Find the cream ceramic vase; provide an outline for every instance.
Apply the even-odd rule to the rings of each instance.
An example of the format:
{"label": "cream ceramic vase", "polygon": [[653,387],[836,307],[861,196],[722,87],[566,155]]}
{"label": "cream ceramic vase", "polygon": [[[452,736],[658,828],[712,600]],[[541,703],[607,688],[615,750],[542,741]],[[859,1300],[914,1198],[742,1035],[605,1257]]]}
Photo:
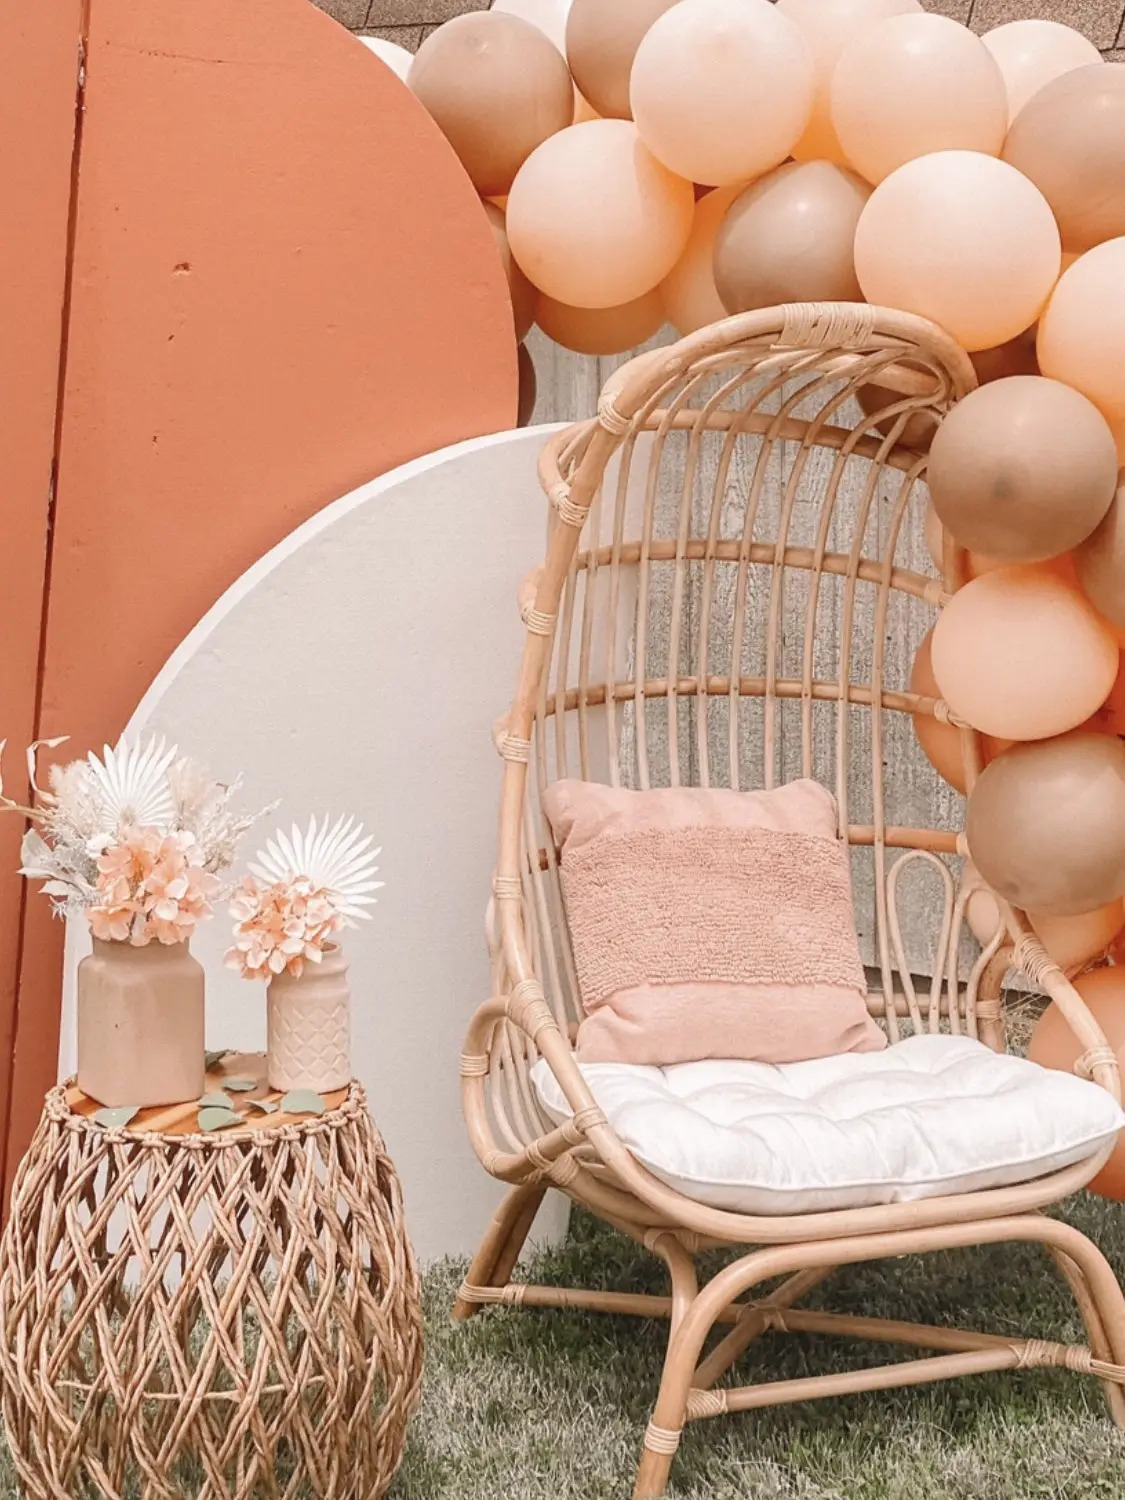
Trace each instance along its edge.
{"label": "cream ceramic vase", "polygon": [[204,1091],[204,970],[184,943],[166,946],[154,942],[142,947],[94,939],[93,952],[79,963],[77,994],[77,1084],[83,1092],[108,1107],[174,1104],[199,1098]]}
{"label": "cream ceramic vase", "polygon": [[267,989],[267,1067],[269,1087],[280,1090],[309,1089],[322,1094],[346,1087],[351,1077],[350,1050],[350,997],[347,979],[347,966],[339,945],[329,945],[320,964],[306,963],[299,978],[285,972],[272,978]]}

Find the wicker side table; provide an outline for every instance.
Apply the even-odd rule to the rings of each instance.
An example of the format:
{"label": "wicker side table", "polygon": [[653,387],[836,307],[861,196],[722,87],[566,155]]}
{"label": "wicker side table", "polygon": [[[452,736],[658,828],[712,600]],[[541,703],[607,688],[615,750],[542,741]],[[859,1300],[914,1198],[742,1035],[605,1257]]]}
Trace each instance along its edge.
{"label": "wicker side table", "polygon": [[73,1500],[84,1495],[147,1500],[298,1500],[377,1500],[395,1474],[420,1382],[422,1342],[419,1281],[405,1228],[398,1180],[357,1084],[330,1097],[320,1118],[258,1113],[248,1101],[277,1098],[265,1085],[262,1057],[228,1057],[208,1078],[208,1089],[223,1088],[224,1078],[255,1077],[255,1090],[233,1096],[246,1125],[200,1135],[195,1105],[143,1111],[124,1129],[104,1130],[89,1119],[98,1106],[74,1089],[54,1089],[14,1186],[11,1213],[0,1247],[0,1377],[8,1442],[26,1492],[36,1500]]}

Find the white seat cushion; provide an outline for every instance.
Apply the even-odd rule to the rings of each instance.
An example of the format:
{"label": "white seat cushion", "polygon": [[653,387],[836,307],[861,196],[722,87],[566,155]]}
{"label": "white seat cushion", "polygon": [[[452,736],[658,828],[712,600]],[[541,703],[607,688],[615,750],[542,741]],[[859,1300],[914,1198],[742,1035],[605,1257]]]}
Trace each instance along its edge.
{"label": "white seat cushion", "polygon": [[[1101,1086],[988,1048],[972,1038],[945,1035],[912,1036],[880,1052],[851,1053],[784,1065],[728,1060],[704,1061],[664,1067],[604,1063],[582,1065],[583,1075],[615,1131],[634,1156],[667,1184],[704,1205],[747,1214],[793,1214],[893,1203],[1002,1186],[1042,1176],[1094,1154],[1125,1125],[1125,1114]],[[571,1113],[548,1066],[541,1059],[531,1074],[544,1110],[558,1124]]]}

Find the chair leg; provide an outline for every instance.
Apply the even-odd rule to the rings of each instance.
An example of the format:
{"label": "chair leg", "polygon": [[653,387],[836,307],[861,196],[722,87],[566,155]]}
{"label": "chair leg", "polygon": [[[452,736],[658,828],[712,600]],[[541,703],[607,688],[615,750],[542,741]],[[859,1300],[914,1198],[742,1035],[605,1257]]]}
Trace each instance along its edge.
{"label": "chair leg", "polygon": [[[1050,1246],[1049,1252],[1068,1284],[1077,1303],[1087,1330],[1090,1349],[1096,1358],[1110,1363],[1125,1364],[1122,1339],[1125,1334],[1125,1296],[1107,1263],[1108,1278],[1102,1277],[1100,1283],[1100,1301],[1084,1269],[1069,1254]],[[1102,1381],[1110,1417],[1118,1428],[1125,1428],[1125,1389],[1116,1381]],[[1104,1257],[1091,1242],[1086,1241],[1090,1250],[1104,1265]],[[1107,1329],[1107,1319],[1109,1327],[1118,1326],[1116,1343]]]}
{"label": "chair leg", "polygon": [[[508,1283],[546,1191],[544,1183],[520,1184],[509,1189],[496,1212],[466,1275],[466,1286],[499,1287]],[[460,1294],[455,1301],[452,1316],[454,1321],[465,1321],[479,1310],[480,1304]]]}

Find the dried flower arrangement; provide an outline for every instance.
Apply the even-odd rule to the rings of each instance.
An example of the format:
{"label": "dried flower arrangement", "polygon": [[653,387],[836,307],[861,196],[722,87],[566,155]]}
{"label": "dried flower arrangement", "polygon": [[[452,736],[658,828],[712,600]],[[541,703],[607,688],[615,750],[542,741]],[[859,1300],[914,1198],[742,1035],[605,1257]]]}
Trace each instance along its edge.
{"label": "dried flower arrangement", "polygon": [[299,978],[306,961],[319,964],[337,932],[371,916],[365,908],[375,903],[372,893],[384,884],[373,879],[380,848],[371,849],[372,836],[363,837],[363,825],[342,816],[330,825],[327,816],[319,828],[314,816],[304,832],[294,824],[290,835],[276,834],[250,865],[251,874],[236,888],[229,909],[235,920],[234,943],[225,960],[246,979],[269,979],[284,972]]}
{"label": "dried flower arrangement", "polygon": [[0,778],[0,809],[17,812],[32,822],[21,847],[21,874],[41,881],[59,916],[85,914],[95,938],[144,946],[153,941],[170,946],[190,938],[197,924],[212,914],[212,903],[224,889],[218,875],[233,863],[240,839],[256,818],[237,815],[229,805],[240,783],[224,784],[209,778],[197,764],[153,736],[146,744],[121,742],[118,747],[50,769],[47,788],[37,785],[36,764],[39,748],[54,749],[66,738],[35,742],[27,751],[28,774],[36,804],[28,808],[5,796]]}

